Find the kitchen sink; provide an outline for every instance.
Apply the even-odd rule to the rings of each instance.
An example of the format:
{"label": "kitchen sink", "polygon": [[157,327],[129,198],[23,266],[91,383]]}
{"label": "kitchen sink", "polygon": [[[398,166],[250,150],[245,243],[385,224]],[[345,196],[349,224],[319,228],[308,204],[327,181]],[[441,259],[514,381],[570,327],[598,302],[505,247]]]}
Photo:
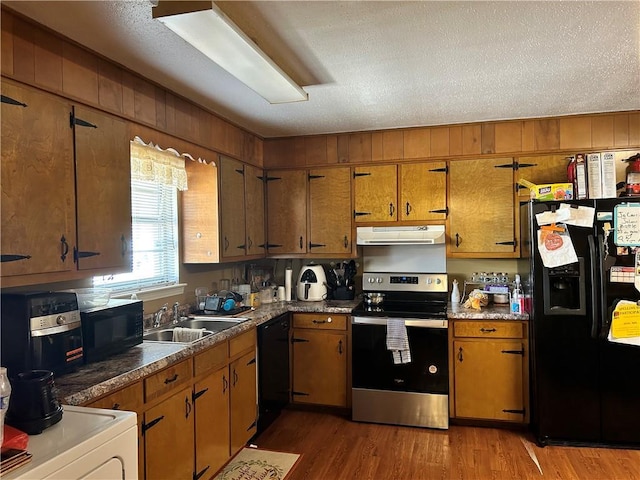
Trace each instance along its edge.
{"label": "kitchen sink", "polygon": [[196,316],[189,318],[171,326],[170,328],[166,328],[159,330],[151,331],[143,335],[143,341],[162,342],[173,342],[173,328],[180,327],[194,329],[204,329],[202,337],[196,340],[188,342],[174,342],[177,343],[194,343],[208,336],[233,327],[247,320],[247,317],[222,317]]}
{"label": "kitchen sink", "polygon": [[[173,342],[173,329],[165,329],[161,330],[153,331],[143,335],[143,341],[166,342]],[[188,342],[174,342],[177,343],[194,343],[214,333],[215,332],[209,331],[204,331],[202,337],[198,339]]]}

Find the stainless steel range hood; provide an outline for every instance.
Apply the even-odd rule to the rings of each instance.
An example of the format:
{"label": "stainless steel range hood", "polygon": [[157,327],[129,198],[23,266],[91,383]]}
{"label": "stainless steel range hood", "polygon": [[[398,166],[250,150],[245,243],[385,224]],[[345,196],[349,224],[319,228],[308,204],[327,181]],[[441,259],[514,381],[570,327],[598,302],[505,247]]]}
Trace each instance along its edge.
{"label": "stainless steel range hood", "polygon": [[424,225],[420,226],[402,226],[368,227],[357,227],[357,245],[432,245],[445,243],[445,229],[444,225]]}

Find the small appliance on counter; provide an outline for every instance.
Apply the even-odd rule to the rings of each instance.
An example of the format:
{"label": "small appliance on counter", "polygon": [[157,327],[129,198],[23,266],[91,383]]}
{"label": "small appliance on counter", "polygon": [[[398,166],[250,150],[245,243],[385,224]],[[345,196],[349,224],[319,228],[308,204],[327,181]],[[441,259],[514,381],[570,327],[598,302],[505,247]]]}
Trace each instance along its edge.
{"label": "small appliance on counter", "polygon": [[333,300],[353,300],[355,297],[355,283],[354,278],[357,272],[356,262],[353,259],[348,262],[341,262],[335,265],[334,267],[327,270],[327,281],[328,293],[327,298]]}
{"label": "small appliance on counter", "polygon": [[325,271],[323,265],[307,265],[302,268],[299,275],[297,289],[297,300],[304,301],[321,301],[327,299],[327,281]]}
{"label": "small appliance on counter", "polygon": [[29,291],[16,293],[3,293],[1,297],[1,363],[6,366],[10,380],[22,372],[33,370],[50,370],[57,375],[71,371],[83,364],[83,343],[80,311],[75,293],[67,292]]}
{"label": "small appliance on counter", "polygon": [[19,373],[12,378],[12,396],[6,418],[7,424],[30,435],[40,434],[44,430],[60,421],[63,414],[63,410],[56,397],[54,385],[53,372],[46,370],[33,370]]}
{"label": "small appliance on counter", "polygon": [[142,300],[117,299],[111,299],[104,305],[91,308],[82,309],[80,313],[81,316],[85,364],[102,360],[142,343],[144,325],[143,318],[143,304]]}

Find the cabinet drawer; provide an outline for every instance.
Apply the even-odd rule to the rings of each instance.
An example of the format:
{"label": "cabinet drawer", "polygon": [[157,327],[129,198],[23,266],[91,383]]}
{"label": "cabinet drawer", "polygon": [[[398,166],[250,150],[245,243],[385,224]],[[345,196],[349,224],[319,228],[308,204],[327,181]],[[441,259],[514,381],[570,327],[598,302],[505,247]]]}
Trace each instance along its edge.
{"label": "cabinet drawer", "polygon": [[255,348],[256,342],[256,329],[254,328],[234,337],[229,340],[229,356],[230,358],[234,357],[244,351],[251,348]]}
{"label": "cabinet drawer", "polygon": [[465,322],[455,321],[454,326],[454,337],[466,337],[483,338],[487,337],[494,338],[524,338],[524,324],[520,322],[498,321],[477,321]]}
{"label": "cabinet drawer", "polygon": [[130,411],[138,411],[144,402],[143,395],[143,386],[141,381],[112,393],[109,395],[87,405],[88,407]]}
{"label": "cabinet drawer", "polygon": [[300,328],[323,329],[328,330],[346,330],[347,326],[347,315],[319,313],[317,314],[293,314],[293,328]]}
{"label": "cabinet drawer", "polygon": [[195,356],[194,361],[194,375],[197,376],[207,371],[216,369],[224,365],[228,358],[228,342],[224,341]]}
{"label": "cabinet drawer", "polygon": [[191,378],[191,360],[185,360],[168,368],[150,376],[144,380],[145,384],[145,401],[148,401],[161,395],[169,391],[179,385],[187,381]]}

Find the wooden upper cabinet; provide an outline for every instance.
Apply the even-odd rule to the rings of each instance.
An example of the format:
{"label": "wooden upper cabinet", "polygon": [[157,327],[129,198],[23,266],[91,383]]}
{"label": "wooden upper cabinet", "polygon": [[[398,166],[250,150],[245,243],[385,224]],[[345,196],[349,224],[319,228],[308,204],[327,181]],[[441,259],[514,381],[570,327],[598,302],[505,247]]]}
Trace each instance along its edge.
{"label": "wooden upper cabinet", "polygon": [[400,164],[400,188],[399,221],[420,221],[445,220],[447,216],[446,192],[447,168],[446,162],[427,162],[412,164]]}
{"label": "wooden upper cabinet", "polygon": [[183,263],[214,263],[220,260],[219,236],[218,181],[218,168],[214,165],[188,161],[185,165],[187,174],[188,190],[181,192],[182,241]]}
{"label": "wooden upper cabinet", "polygon": [[227,157],[220,157],[220,218],[221,230],[220,237],[221,256],[225,259],[245,256],[246,252],[245,223],[245,188],[244,167],[241,162]]}
{"label": "wooden upper cabinet", "polygon": [[449,196],[449,247],[448,251],[451,256],[469,257],[478,256],[490,258],[507,258],[516,256],[515,223],[515,188],[513,168],[514,160],[510,158],[450,161]]}
{"label": "wooden upper cabinet", "polygon": [[334,167],[336,168],[314,169],[309,171],[309,242],[308,249],[310,253],[327,254],[349,254],[352,248],[351,227],[352,210],[351,203],[351,176],[349,167]]}
{"label": "wooden upper cabinet", "polygon": [[295,253],[307,253],[307,237],[306,233],[307,215],[307,170],[270,170],[267,176],[267,205],[268,217],[267,224],[268,254],[273,255]]}
{"label": "wooden upper cabinet", "polygon": [[130,272],[132,257],[131,243],[132,239],[130,149],[127,124],[122,120],[95,110],[82,107],[74,107],[75,146],[76,150],[77,234],[78,240],[76,256],[79,270],[107,268]]}
{"label": "wooden upper cabinet", "polygon": [[266,237],[265,232],[265,188],[264,173],[262,169],[248,165],[244,165],[244,177],[246,233],[246,252],[247,256],[264,256],[266,252],[265,241]]}
{"label": "wooden upper cabinet", "polygon": [[2,160],[0,169],[2,194],[1,211],[1,246],[3,286],[8,286],[7,277],[38,273],[65,272],[75,270],[73,251],[76,236],[73,149],[73,134],[69,122],[71,107],[69,103],[3,79],[0,87],[3,98],[1,108],[1,152]]}
{"label": "wooden upper cabinet", "polygon": [[[516,173],[516,180],[523,179],[536,184],[555,183],[567,182],[567,173],[568,159],[566,155],[541,155],[539,156],[523,156],[517,158],[518,165],[518,169]],[[518,189],[520,200],[526,200],[530,198],[529,189],[519,186]]]}
{"label": "wooden upper cabinet", "polygon": [[390,165],[372,166],[365,167],[355,167],[353,186],[355,193],[354,217],[357,223],[368,222],[392,222],[398,219],[397,190],[397,165]]}

